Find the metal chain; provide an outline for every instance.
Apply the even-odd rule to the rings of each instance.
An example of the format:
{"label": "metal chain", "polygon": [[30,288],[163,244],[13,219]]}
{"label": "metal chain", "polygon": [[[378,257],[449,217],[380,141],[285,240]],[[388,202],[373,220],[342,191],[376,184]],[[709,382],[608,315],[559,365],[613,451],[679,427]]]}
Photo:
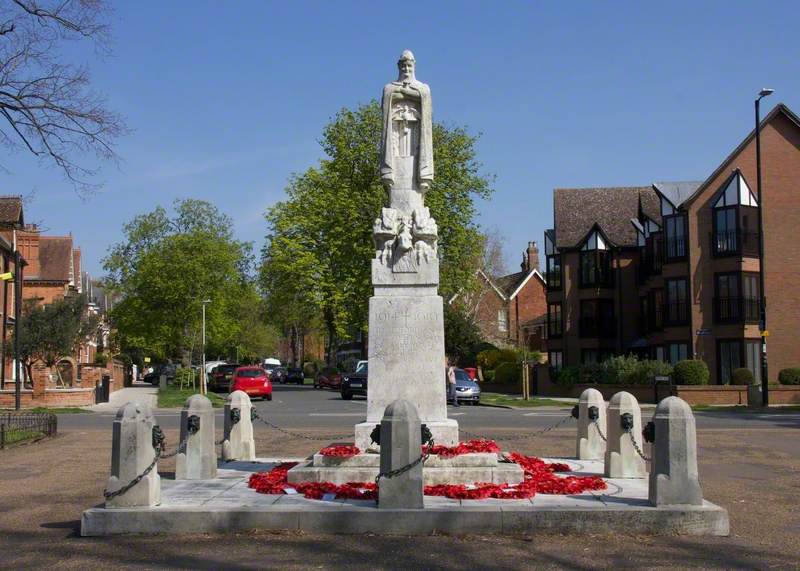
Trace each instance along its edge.
{"label": "metal chain", "polygon": [[421,463],[424,464],[428,459],[435,444],[434,440],[430,439],[427,443],[427,448],[424,448],[425,451],[416,459],[410,463],[399,468],[382,473],[379,472],[375,479],[375,483],[376,487],[379,487],[379,483],[382,478],[390,479],[409,471]]}
{"label": "metal chain", "polygon": [[607,438],[603,433],[601,429],[597,420],[593,420],[592,423],[595,427],[599,435],[603,441],[603,442],[607,442]]}
{"label": "metal chain", "polygon": [[187,435],[178,445],[176,449],[173,452],[167,453],[162,452],[165,448],[165,442],[164,440],[161,447],[162,449],[161,458],[164,459],[173,457],[181,453],[185,453],[188,442],[189,435]]}
{"label": "metal chain", "polygon": [[118,490],[111,492],[104,490],[103,494],[106,501],[110,500],[116,497],[124,494],[136,485],[153,470],[161,456],[162,446],[160,446],[155,449],[155,455],[153,460],[147,468],[142,473],[138,475],[130,482]]}
{"label": "metal chain", "polygon": [[254,418],[260,421],[271,428],[290,436],[301,438],[312,441],[325,441],[329,442],[335,440],[346,438],[352,438],[353,434],[352,433],[328,435],[320,437],[311,436],[287,430],[279,426],[278,426],[263,418],[256,412],[254,412]]}
{"label": "metal chain", "polygon": [[554,424],[538,431],[531,433],[507,436],[495,437],[491,438],[464,430],[464,429],[459,428],[460,432],[469,437],[487,440],[514,441],[519,440],[524,440],[530,438],[534,438],[542,435],[561,426],[574,417],[570,414],[560,420]]}
{"label": "metal chain", "polygon": [[635,450],[640,457],[647,462],[651,462],[651,458],[645,456],[643,452],[637,443],[633,435],[632,431],[628,430],[626,431],[629,436]]}

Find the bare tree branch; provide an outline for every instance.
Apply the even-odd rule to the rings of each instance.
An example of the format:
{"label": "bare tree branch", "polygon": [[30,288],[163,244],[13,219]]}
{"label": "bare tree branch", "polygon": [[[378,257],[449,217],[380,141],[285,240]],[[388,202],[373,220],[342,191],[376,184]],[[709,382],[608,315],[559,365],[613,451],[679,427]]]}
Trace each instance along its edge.
{"label": "bare tree branch", "polygon": [[91,91],[87,69],[59,61],[61,43],[76,39],[91,39],[100,50],[108,48],[107,20],[109,9],[104,0],[12,0],[0,7],[0,122],[5,121],[10,129],[0,129],[0,143],[10,150],[22,149],[59,168],[78,191],[89,191],[99,186],[92,180],[99,170],[84,164],[85,155],[92,154],[99,160],[118,160],[113,143],[128,130],[121,117],[108,109],[104,99]]}

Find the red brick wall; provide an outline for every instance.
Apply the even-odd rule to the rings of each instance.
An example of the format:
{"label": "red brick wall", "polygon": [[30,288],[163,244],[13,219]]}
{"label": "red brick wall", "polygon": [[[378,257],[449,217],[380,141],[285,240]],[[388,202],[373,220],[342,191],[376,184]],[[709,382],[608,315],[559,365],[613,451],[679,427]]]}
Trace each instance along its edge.
{"label": "red brick wall", "polygon": [[524,334],[521,329],[521,325],[535,318],[545,315],[547,310],[546,293],[545,287],[542,281],[537,275],[532,275],[519,292],[511,301],[508,308],[509,318],[509,333],[513,336],[513,340],[516,344],[521,346],[524,340]]}

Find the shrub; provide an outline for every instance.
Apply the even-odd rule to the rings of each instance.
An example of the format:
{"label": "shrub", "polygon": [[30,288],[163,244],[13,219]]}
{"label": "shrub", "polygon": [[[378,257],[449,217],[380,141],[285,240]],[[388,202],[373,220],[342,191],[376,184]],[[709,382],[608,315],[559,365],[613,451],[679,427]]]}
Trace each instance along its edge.
{"label": "shrub", "polygon": [[486,349],[478,353],[476,359],[476,364],[484,370],[494,370],[499,361],[500,355],[500,349]]}
{"label": "shrub", "polygon": [[787,385],[800,385],[800,367],[793,367],[789,368],[786,368],[780,371],[778,378],[780,384]]}
{"label": "shrub", "polygon": [[482,371],[484,382],[485,382],[489,383],[494,381],[495,377],[495,371],[493,370]]}
{"label": "shrub", "polygon": [[633,371],[627,378],[625,383],[639,385],[647,385],[652,383],[655,376],[667,376],[672,375],[673,369],[670,364],[659,360],[640,360]]}
{"label": "shrub", "polygon": [[631,355],[627,356],[616,356],[608,359],[602,362],[599,367],[596,374],[597,382],[604,384],[628,384],[639,365],[639,360],[634,356]]}
{"label": "shrub", "polygon": [[498,383],[509,384],[515,384],[520,382],[522,368],[520,364],[511,362],[504,362],[499,364],[495,370],[495,374],[494,381]]}
{"label": "shrub", "polygon": [[731,380],[730,384],[735,385],[747,385],[754,384],[755,381],[753,373],[747,368],[738,368],[733,371]]}
{"label": "shrub", "polygon": [[94,360],[94,364],[98,366],[105,367],[108,363],[108,357],[105,353],[101,352],[96,354]]}
{"label": "shrub", "polygon": [[709,371],[707,365],[701,360],[690,359],[681,361],[674,366],[673,375],[675,384],[682,385],[703,385],[708,384],[709,378]]}
{"label": "shrub", "polygon": [[304,377],[315,377],[318,372],[325,367],[325,363],[322,361],[310,361],[304,363],[302,368],[303,368]]}
{"label": "shrub", "polygon": [[580,382],[580,368],[576,366],[567,366],[559,370],[551,369],[551,377],[554,383],[566,386],[570,386]]}
{"label": "shrub", "polygon": [[174,379],[172,384],[186,385],[190,385],[194,382],[195,378],[195,371],[191,368],[179,367],[176,371]]}

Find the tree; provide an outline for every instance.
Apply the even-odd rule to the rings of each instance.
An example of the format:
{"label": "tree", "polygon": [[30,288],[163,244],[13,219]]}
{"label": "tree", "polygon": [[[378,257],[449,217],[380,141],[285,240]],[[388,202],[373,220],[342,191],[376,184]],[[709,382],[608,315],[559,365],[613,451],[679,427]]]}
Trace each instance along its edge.
{"label": "tree", "polygon": [[[378,157],[382,125],[380,105],[373,101],[354,110],[342,109],[324,129],[321,144],[327,157],[319,165],[291,178],[286,191],[288,199],[273,206],[267,214],[268,232],[262,259],[262,286],[268,299],[288,299],[292,303],[280,306],[292,314],[286,323],[308,323],[313,316],[318,316],[328,337],[328,357],[330,361],[340,337],[367,328],[367,300],[371,294],[370,261],[374,256],[372,224],[387,201],[379,176]],[[475,222],[475,198],[488,198],[491,194],[491,178],[481,173],[475,150],[476,139],[463,129],[434,123],[433,138],[436,178],[426,197],[426,204],[438,222],[441,259],[440,292],[446,299],[472,279],[480,257],[478,228]]]}
{"label": "tree", "polygon": [[88,70],[63,62],[60,58],[62,44],[71,40],[91,39],[100,50],[108,49],[108,26],[106,22],[110,10],[102,0],[11,0],[0,5],[0,114],[7,128],[0,130],[0,141],[10,150],[23,148],[45,161],[58,167],[77,188],[85,190],[94,187],[89,181],[98,171],[75,161],[75,154],[92,153],[102,159],[115,159],[114,141],[126,131],[123,120],[107,108],[104,100],[90,90]]}
{"label": "tree", "polygon": [[480,333],[474,321],[467,316],[456,307],[449,304],[444,304],[444,319],[445,351],[448,356],[454,359],[460,366],[473,366],[476,354],[476,348],[482,341]]}
{"label": "tree", "polygon": [[248,311],[257,311],[259,301],[250,271],[251,245],[234,239],[231,232],[232,220],[209,203],[197,200],[185,200],[175,202],[175,216],[170,218],[163,207],[136,217],[124,226],[125,240],[113,246],[104,261],[104,267],[108,273],[107,284],[121,295],[122,299],[112,311],[111,317],[126,347],[138,347],[161,359],[179,356],[183,366],[190,366],[193,352],[201,345],[201,326],[202,302],[208,299],[206,314],[207,345],[211,352],[234,352],[242,327],[241,315]]}
{"label": "tree", "polygon": [[[96,316],[89,315],[87,311],[87,301],[84,295],[66,297],[47,305],[39,305],[36,300],[26,300],[19,329],[19,357],[25,369],[27,378],[32,379],[32,366],[39,361],[51,369],[63,358],[73,355],[77,350],[79,345],[96,332],[99,324]],[[8,351],[13,351],[13,340],[10,340]],[[61,375],[56,368],[56,374]]]}

